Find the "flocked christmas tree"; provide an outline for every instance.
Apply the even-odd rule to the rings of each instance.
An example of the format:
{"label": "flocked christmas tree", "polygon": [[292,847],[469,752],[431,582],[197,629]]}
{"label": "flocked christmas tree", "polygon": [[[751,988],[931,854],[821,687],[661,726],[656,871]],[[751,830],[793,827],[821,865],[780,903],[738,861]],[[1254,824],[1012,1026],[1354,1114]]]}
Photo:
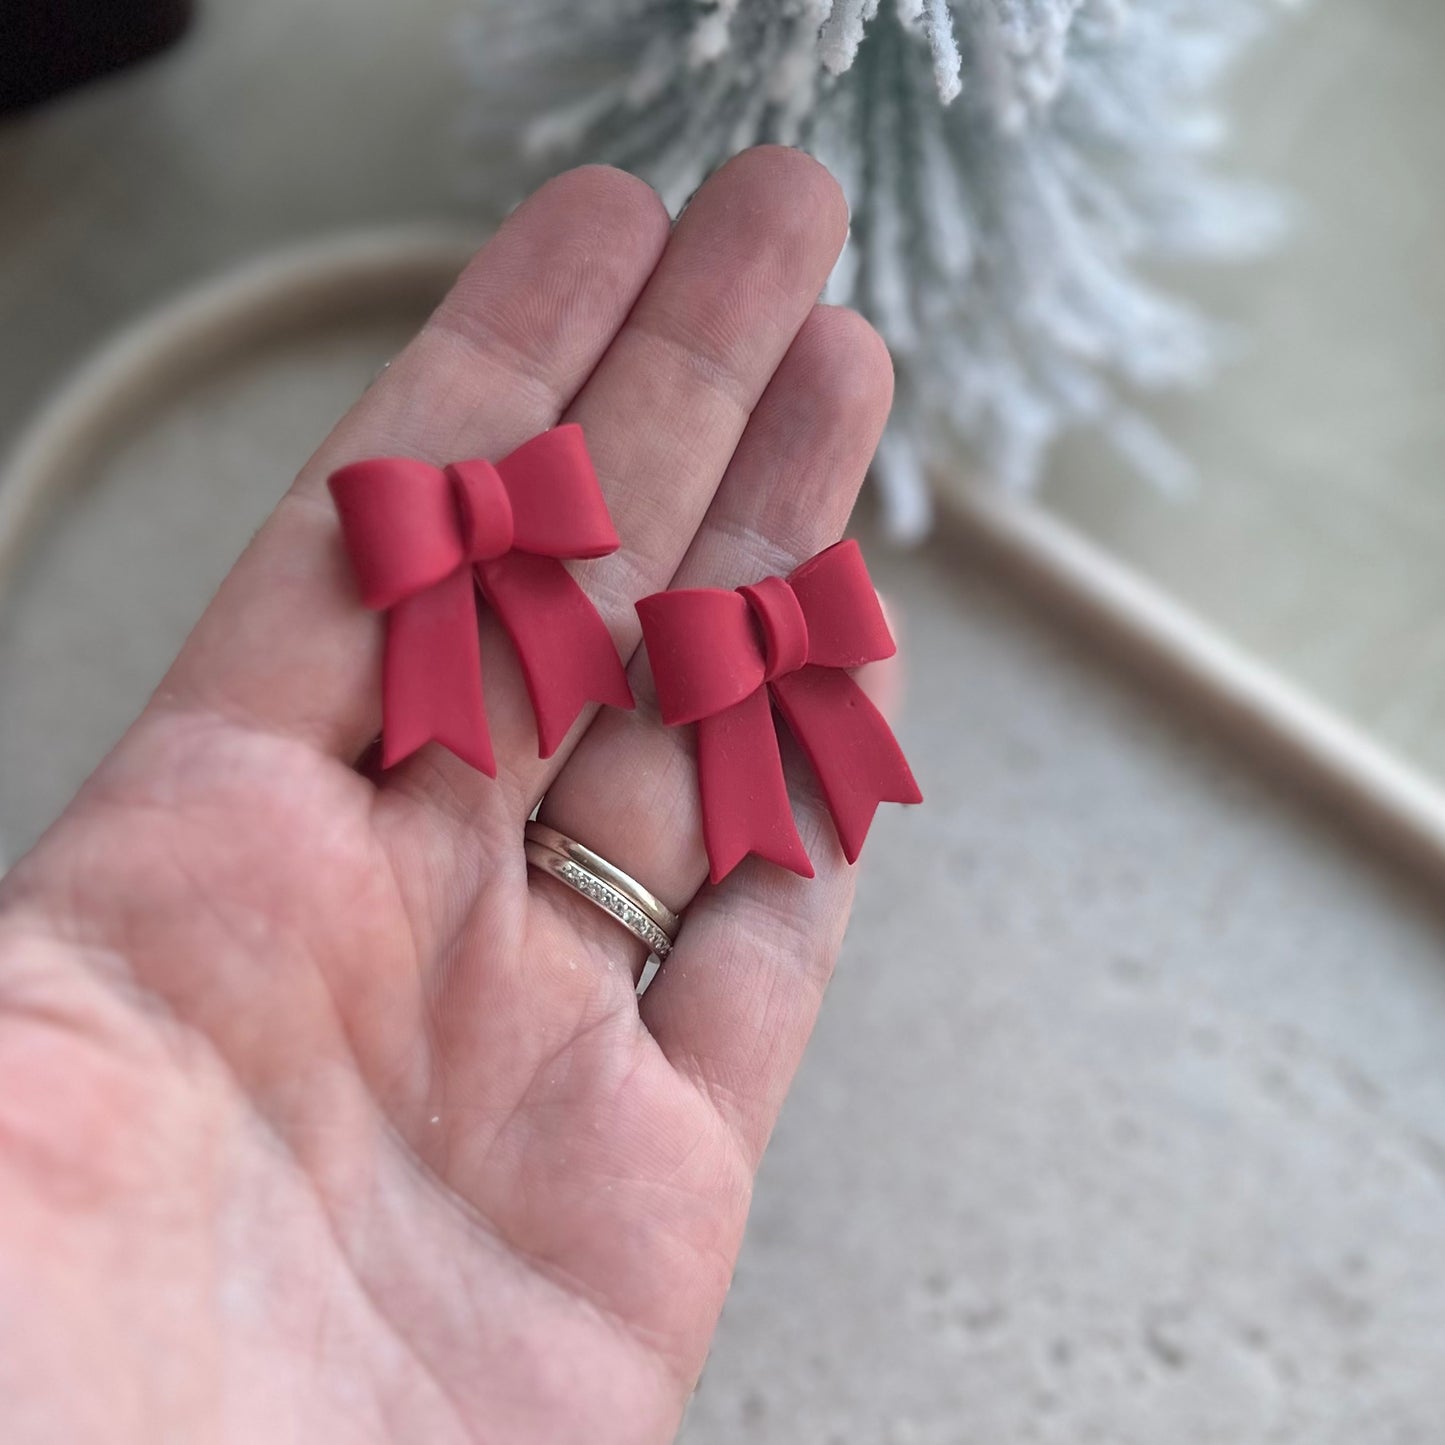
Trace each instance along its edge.
{"label": "flocked christmas tree", "polygon": [[1278,231],[1278,211],[1260,192],[1217,175],[1219,85],[1229,64],[1259,31],[1274,0],[484,0],[467,46],[494,137],[515,139],[520,118],[528,152],[546,164],[605,159],[642,173],[676,206],[728,155],[759,140],[806,146],[838,174],[853,206],[853,234],[829,296],[861,306],[890,342],[898,369],[898,405],[877,466],[888,521],[897,535],[916,535],[928,525],[928,464],[970,446],[982,471],[1005,486],[1027,485],[1051,442],[1068,428],[1099,427],[1144,471],[1167,482],[1180,464],[1126,401],[1132,391],[1193,382],[1209,371],[1217,340],[1208,322],[1145,276],[1163,261],[1227,258],[1256,251]]}

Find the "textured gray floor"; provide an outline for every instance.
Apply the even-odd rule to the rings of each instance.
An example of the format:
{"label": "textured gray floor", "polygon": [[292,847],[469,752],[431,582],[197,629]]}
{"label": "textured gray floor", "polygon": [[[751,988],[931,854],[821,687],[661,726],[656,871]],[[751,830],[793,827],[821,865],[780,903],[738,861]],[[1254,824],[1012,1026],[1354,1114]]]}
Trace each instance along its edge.
{"label": "textured gray floor", "polygon": [[881,579],[907,605],[915,677],[908,745],[921,763],[928,807],[884,820],[847,953],[800,1083],[765,1168],[748,1249],[688,1440],[700,1442],[1119,1445],[1437,1445],[1445,1399],[1445,1050],[1445,920],[1427,904],[1240,770],[1237,761],[1104,673],[1064,635],[979,579],[954,577],[945,566],[890,566]]}
{"label": "textured gray floor", "polygon": [[[761,1180],[749,1244],[685,1440],[793,1445],[1439,1445],[1445,1389],[1445,918],[1417,887],[1395,878],[1047,620],[942,555],[877,562],[882,582],[906,610],[915,677],[907,734],[930,804],[881,818],[848,955]],[[1267,334],[1295,338],[1240,391],[1180,418],[1219,459],[1197,512],[1168,513],[1096,470],[1079,472],[1084,520],[1248,632],[1370,717],[1429,705],[1434,673],[1389,650],[1400,619],[1437,615],[1439,511],[1429,504],[1433,323],[1406,314],[1436,265],[1411,129],[1393,149],[1366,127],[1371,104],[1335,77],[1353,55],[1385,105],[1426,113],[1436,0],[1395,0],[1369,9],[1323,0],[1291,74],[1312,76],[1292,147],[1317,185],[1402,186],[1399,205],[1366,211],[1353,240],[1316,231],[1305,272],[1325,293],[1357,278],[1342,314],[1285,290],[1259,314]],[[264,243],[345,223],[457,210],[447,137],[458,89],[432,62],[448,3],[253,0],[215,7],[190,52],[0,135],[0,433],[118,318]],[[415,318],[379,316],[244,357],[147,422],[49,531],[0,620],[0,832],[18,847],[42,826],[144,697],[195,611],[301,458]],[[1294,470],[1265,469],[1278,496],[1250,480],[1293,386],[1301,409],[1279,433]],[[1419,235],[1418,271],[1350,263]],[[1285,360],[1323,333],[1337,342],[1292,383]]]}

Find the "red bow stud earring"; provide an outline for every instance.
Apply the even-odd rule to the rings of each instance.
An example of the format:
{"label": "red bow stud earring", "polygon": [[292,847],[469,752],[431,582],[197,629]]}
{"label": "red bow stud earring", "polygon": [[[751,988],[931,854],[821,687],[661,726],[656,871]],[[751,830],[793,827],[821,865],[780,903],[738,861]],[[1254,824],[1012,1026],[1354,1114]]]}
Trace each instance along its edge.
{"label": "red bow stud earring", "polygon": [[888,724],[849,674],[849,669],[894,655],[896,648],[857,543],[849,540],[824,551],[785,577],[771,577],[736,590],[682,590],[652,595],[637,604],[665,725],[697,724],[697,755],[705,841],[713,883],[721,881],[750,851],[808,878],[814,872],[792,818],[772,712],[774,704],[802,747],[820,783],[846,858],[855,863],[879,802],[920,803],[923,798]]}
{"label": "red bow stud earring", "polygon": [[372,459],[344,466],[328,480],[364,606],[388,613],[383,671],[383,766],[391,767],[433,739],[490,777],[497,773],[484,704],[476,602],[478,592],[502,623],[517,652],[537,722],[540,756],[551,757],[588,700],[631,709],[634,700],[607,626],[560,560],[601,557],[620,546],[579,426],[568,425],[540,434],[497,463],[472,459],[441,468],[407,457]]}

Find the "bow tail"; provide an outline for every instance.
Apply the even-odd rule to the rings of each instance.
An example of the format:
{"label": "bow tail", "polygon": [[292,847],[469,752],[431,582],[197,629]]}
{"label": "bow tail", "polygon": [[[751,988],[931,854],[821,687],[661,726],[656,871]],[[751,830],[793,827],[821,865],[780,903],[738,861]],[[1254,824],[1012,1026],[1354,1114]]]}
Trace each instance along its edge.
{"label": "bow tail", "polygon": [[436,741],[481,772],[494,777],[496,769],[484,705],[474,583],[469,569],[462,567],[436,585],[397,603],[388,613],[383,675],[383,767],[399,763],[429,741]]}
{"label": "bow tail", "polygon": [[793,820],[767,687],[760,687],[742,701],[697,723],[697,752],[704,835],[712,883],[719,883],[751,852],[809,879],[815,875]]}
{"label": "bow tail", "polygon": [[771,684],[781,713],[804,750],[819,781],[848,863],[856,863],[879,802],[920,803],[923,798],[901,750],[885,720],[847,671],[810,665]]}
{"label": "bow tail", "polygon": [[514,551],[496,560],[478,564],[477,573],[485,597],[500,619],[515,647],[536,718],[540,757],[551,758],[588,702],[596,701],[629,711],[635,703],[611,634],[592,603],[559,560]]}

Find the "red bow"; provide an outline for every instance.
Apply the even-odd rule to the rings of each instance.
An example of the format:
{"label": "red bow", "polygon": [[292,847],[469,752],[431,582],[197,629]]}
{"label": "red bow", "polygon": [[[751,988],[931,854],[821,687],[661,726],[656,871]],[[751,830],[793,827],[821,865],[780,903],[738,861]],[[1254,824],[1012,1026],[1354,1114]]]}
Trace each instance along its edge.
{"label": "red bow", "polygon": [[704,833],[713,883],[721,881],[750,851],[808,878],[814,873],[792,818],[768,692],[812,764],[849,863],[856,861],[879,802],[921,803],[921,793],[887,724],[846,670],[893,655],[897,651],[856,541],[846,541],[826,550],[789,574],[735,590],[684,590],[653,595],[638,604],[665,724],[696,722]]}
{"label": "red bow", "polygon": [[484,705],[475,589],[497,614],[515,646],[535,713],[541,757],[551,756],[589,699],[630,709],[633,697],[605,622],[558,559],[603,557],[620,546],[579,428],[570,424],[541,434],[496,464],[476,459],[439,468],[415,459],[385,458],[357,462],[334,472],[328,483],[340,516],[343,538],[367,608],[388,611],[383,680],[384,766],[390,767],[433,739],[490,777],[497,774]]}

